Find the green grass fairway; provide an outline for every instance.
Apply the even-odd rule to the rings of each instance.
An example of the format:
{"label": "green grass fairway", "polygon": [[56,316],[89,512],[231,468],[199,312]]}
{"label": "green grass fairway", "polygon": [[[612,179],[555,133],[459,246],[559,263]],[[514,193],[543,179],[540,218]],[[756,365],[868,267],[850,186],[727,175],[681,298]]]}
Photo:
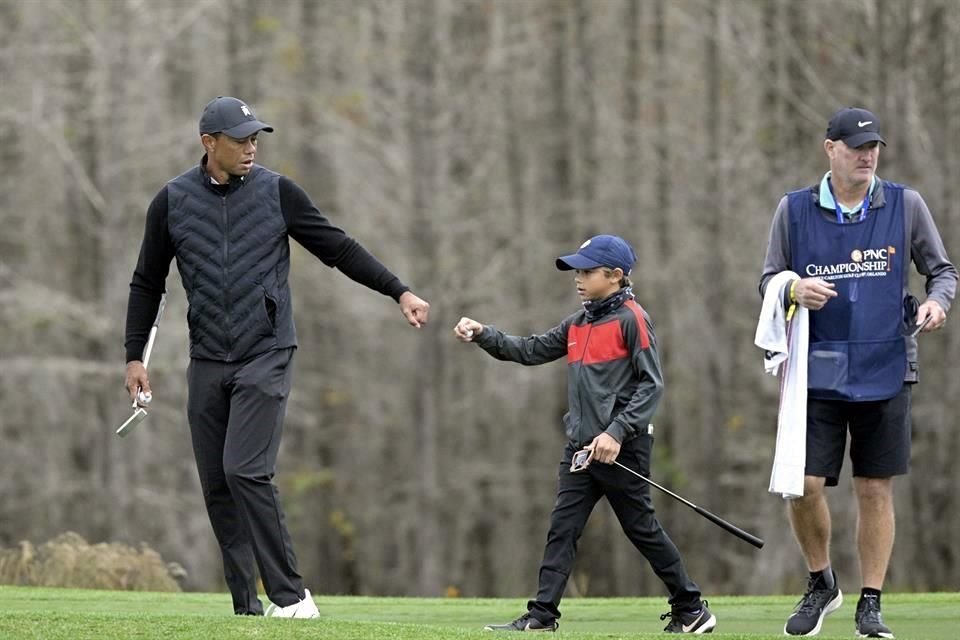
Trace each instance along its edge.
{"label": "green grass fairway", "polygon": [[[233,617],[228,594],[179,594],[12,587],[0,586],[0,640],[74,640],[195,638],[205,640],[267,640],[334,639],[357,640],[489,639],[494,635],[481,629],[486,622],[507,622],[524,610],[524,599],[448,599],[329,597],[315,597],[323,617],[312,621]],[[620,638],[635,640],[662,637],[659,615],[668,609],[661,598],[570,598],[564,602],[559,636],[586,640]],[[957,608],[960,594],[941,593],[933,594],[884,594],[884,616],[899,640],[953,640],[960,636]],[[737,640],[782,639],[782,626],[795,601],[795,597],[749,597],[712,597],[710,604],[719,621],[715,637]],[[820,638],[830,640],[854,638],[853,617],[856,594],[849,594],[842,608],[826,619]]]}

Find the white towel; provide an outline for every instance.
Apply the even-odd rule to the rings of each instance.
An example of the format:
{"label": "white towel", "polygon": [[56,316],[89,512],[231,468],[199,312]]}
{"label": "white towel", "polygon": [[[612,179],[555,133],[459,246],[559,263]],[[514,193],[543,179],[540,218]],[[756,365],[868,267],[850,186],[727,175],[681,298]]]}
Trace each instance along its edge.
{"label": "white towel", "polygon": [[764,366],[766,371],[774,376],[780,373],[780,399],[776,445],[769,487],[770,493],[779,493],[785,498],[803,497],[807,404],[807,362],[809,335],[809,311],[798,304],[790,321],[786,320],[786,312],[783,307],[784,291],[799,276],[791,271],[782,271],[772,278],[767,286],[755,336],[755,344],[764,350]]}

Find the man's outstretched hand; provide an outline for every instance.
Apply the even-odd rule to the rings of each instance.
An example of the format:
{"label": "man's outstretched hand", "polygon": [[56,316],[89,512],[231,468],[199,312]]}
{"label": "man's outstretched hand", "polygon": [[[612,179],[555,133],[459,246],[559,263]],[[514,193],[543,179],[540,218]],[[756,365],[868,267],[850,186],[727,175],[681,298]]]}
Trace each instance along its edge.
{"label": "man's outstretched hand", "polygon": [[415,295],[410,291],[406,291],[400,296],[399,301],[401,311],[411,326],[418,328],[428,323],[429,309],[429,303]]}

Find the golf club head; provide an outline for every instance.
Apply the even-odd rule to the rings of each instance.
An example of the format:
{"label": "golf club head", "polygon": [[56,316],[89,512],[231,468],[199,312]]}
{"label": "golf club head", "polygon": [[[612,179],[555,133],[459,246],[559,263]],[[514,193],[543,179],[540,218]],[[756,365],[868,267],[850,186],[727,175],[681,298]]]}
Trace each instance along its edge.
{"label": "golf club head", "polygon": [[125,437],[129,433],[140,423],[147,417],[148,413],[144,408],[138,407],[128,419],[116,430],[116,434],[121,437]]}
{"label": "golf club head", "polygon": [[570,468],[570,473],[576,473],[585,470],[590,464],[590,457],[593,452],[589,449],[584,449],[574,453]]}

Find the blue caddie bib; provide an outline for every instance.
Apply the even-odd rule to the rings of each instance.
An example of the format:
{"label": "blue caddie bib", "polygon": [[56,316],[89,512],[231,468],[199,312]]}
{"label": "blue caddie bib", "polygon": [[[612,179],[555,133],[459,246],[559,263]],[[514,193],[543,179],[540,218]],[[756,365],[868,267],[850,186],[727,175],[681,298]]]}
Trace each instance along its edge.
{"label": "blue caddie bib", "polygon": [[872,208],[864,219],[841,224],[824,216],[808,189],[788,193],[790,234],[791,268],[802,277],[818,277],[835,284],[837,295],[820,310],[810,312],[810,336],[808,370],[808,395],[813,398],[853,401],[872,401],[893,398],[902,388],[906,371],[906,347],[903,332],[903,288],[904,264],[909,258],[909,247],[905,247],[903,185],[882,182],[885,199],[882,207]]}

